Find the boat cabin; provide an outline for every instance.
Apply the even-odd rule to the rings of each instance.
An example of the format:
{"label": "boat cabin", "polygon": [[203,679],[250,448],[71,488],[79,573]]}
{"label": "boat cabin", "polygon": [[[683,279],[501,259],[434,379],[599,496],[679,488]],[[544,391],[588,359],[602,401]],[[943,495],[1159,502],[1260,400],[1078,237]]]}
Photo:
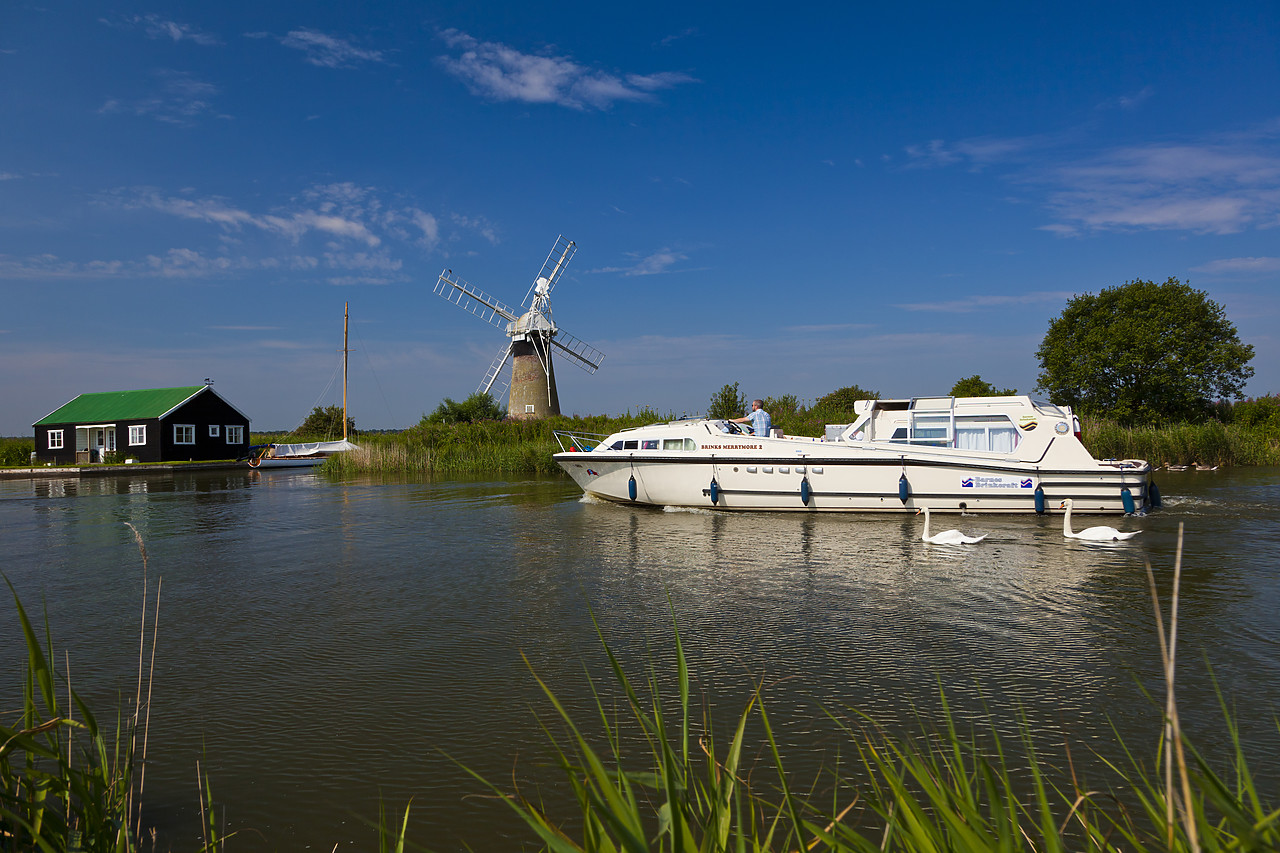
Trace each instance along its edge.
{"label": "boat cabin", "polygon": [[827,440],[904,444],[920,447],[941,447],[997,453],[1013,453],[1038,427],[1064,435],[1068,430],[1079,436],[1079,424],[1070,409],[1024,396],[956,398],[947,396],[904,399],[859,401],[854,409],[860,417],[852,424],[827,426]]}

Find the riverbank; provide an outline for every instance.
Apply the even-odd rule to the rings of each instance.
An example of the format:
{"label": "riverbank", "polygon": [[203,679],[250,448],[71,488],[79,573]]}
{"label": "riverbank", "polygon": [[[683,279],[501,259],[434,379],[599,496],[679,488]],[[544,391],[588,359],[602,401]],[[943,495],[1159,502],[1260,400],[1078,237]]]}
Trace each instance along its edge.
{"label": "riverbank", "polygon": [[130,475],[154,473],[168,473],[179,470],[193,471],[198,470],[244,468],[245,463],[234,460],[214,460],[216,461],[194,462],[115,464],[93,464],[77,466],[31,466],[19,468],[0,468],[0,480],[89,477],[102,476]]}
{"label": "riverbank", "polygon": [[[604,436],[621,429],[677,418],[649,412],[621,417],[551,418],[539,421],[485,421],[451,424],[423,423],[402,433],[361,437],[360,449],[326,461],[324,470],[336,473],[411,473],[454,474],[490,473],[531,475],[554,474],[561,470],[550,457],[561,450],[553,435],[556,430]],[[1145,459],[1155,468],[1184,466],[1230,467],[1280,465],[1280,424],[1241,425],[1218,422],[1126,427],[1109,421],[1083,419],[1083,441],[1094,458]],[[783,419],[774,420],[790,435],[821,435],[822,429],[796,429]],[[842,423],[839,413],[828,422]],[[852,419],[852,413],[844,413],[843,423]]]}
{"label": "riverbank", "polygon": [[[360,449],[332,457],[319,469],[325,473],[546,475],[561,473],[551,456],[561,450],[553,434],[558,430],[603,436],[627,428],[676,419],[680,416],[645,410],[618,416],[563,416],[531,421],[506,419],[456,423],[432,423],[426,420],[403,432],[360,434],[355,440]],[[1196,424],[1186,423],[1151,426],[1124,426],[1109,420],[1083,418],[1083,441],[1094,458],[1146,459],[1154,467],[1227,467],[1280,465],[1280,423],[1275,418],[1236,423],[1213,420]],[[52,468],[37,466],[0,468],[0,479],[115,475],[161,470],[193,470],[200,467],[238,467],[239,463],[230,460],[204,463],[158,463],[142,465],[94,465]],[[820,412],[800,409],[793,412],[781,411],[774,419],[775,425],[794,435],[822,435],[824,423],[849,422],[853,412]],[[275,436],[254,436],[255,444],[279,438]]]}

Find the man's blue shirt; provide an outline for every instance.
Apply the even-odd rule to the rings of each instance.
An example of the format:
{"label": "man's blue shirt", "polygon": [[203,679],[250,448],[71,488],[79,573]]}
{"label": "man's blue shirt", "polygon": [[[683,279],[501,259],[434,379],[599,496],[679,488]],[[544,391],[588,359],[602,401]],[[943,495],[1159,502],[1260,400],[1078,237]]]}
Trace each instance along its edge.
{"label": "man's blue shirt", "polygon": [[749,416],[755,435],[760,436],[767,436],[771,434],[772,425],[770,415],[762,409],[754,409]]}

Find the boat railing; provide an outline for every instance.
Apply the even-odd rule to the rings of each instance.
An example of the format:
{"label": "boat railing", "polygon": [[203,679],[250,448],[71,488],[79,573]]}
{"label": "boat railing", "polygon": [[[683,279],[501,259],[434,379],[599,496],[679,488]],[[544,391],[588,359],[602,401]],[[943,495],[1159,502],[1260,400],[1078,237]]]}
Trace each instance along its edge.
{"label": "boat railing", "polygon": [[553,434],[559,445],[562,452],[589,452],[595,449],[608,435],[579,432],[572,432],[555,430]]}

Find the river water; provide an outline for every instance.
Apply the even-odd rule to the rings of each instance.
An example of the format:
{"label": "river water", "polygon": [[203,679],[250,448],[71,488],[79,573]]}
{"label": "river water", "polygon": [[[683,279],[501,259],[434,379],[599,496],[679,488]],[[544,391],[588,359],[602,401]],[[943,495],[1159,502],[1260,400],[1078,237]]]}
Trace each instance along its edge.
{"label": "river water", "polygon": [[[1156,635],[1144,566],[1150,563],[1167,606],[1179,524],[1186,527],[1179,625],[1179,701],[1185,727],[1203,751],[1220,756],[1228,743],[1209,668],[1240,726],[1251,766],[1274,805],[1280,773],[1280,468],[1161,474],[1165,507],[1144,518],[1109,518],[1105,523],[1143,533],[1120,545],[1092,545],[1063,539],[1060,517],[937,517],[934,525],[990,534],[974,548],[926,545],[916,517],[676,512],[586,502],[568,479],[477,481],[334,480],[310,471],[224,471],[74,480],[0,482],[0,565],[35,620],[48,619],[61,669],[68,658],[76,687],[107,721],[120,696],[134,696],[143,564],[127,522],[145,539],[151,588],[163,578],[144,805],[165,850],[199,846],[197,768],[210,779],[220,823],[242,849],[373,849],[379,802],[398,815],[411,800],[410,839],[435,849],[513,850],[531,838],[458,764],[563,806],[564,792],[535,715],[549,712],[530,669],[585,721],[594,705],[587,678],[607,685],[608,665],[591,619],[639,681],[651,665],[663,680],[674,670],[673,618],[689,659],[699,704],[715,719],[732,720],[759,683],[791,772],[801,779],[850,748],[824,714],[864,713],[897,733],[917,730],[916,716],[936,721],[942,688],[961,723],[1013,735],[1023,714],[1039,745],[1051,752],[1065,737],[1116,757],[1112,725],[1138,754],[1152,757],[1161,718],[1142,690],[1161,692]],[[26,659],[11,600],[0,600],[0,708],[11,723]]]}

